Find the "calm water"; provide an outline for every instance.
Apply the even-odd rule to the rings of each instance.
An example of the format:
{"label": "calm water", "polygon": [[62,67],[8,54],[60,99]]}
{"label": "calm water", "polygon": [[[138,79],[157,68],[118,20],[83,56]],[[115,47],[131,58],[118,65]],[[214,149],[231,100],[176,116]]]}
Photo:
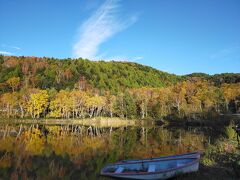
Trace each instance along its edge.
{"label": "calm water", "polygon": [[179,128],[167,128],[155,126],[150,127],[138,126],[102,127],[65,124],[66,125],[28,124],[20,124],[0,123],[0,176],[3,179],[90,179],[110,179],[99,176],[99,172],[104,165],[124,159],[139,158],[144,158],[169,155],[204,149],[205,145],[211,140],[206,134],[207,130],[188,128],[183,129]]}

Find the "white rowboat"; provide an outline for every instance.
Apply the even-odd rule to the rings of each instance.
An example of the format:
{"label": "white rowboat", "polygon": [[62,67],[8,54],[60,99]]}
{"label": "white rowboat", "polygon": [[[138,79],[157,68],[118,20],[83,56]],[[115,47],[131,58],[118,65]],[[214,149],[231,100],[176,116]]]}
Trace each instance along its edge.
{"label": "white rowboat", "polygon": [[179,155],[163,157],[150,159],[136,160],[132,160],[122,161],[112,164],[108,165],[102,169],[101,174],[101,175],[119,178],[130,179],[167,179],[181,174],[193,172],[197,171],[199,168],[199,163],[200,153],[195,152],[197,153],[191,153]]}

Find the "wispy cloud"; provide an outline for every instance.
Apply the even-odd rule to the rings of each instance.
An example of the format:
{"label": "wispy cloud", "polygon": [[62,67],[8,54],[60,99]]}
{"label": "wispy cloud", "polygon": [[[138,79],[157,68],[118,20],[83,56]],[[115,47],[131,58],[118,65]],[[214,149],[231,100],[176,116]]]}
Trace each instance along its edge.
{"label": "wispy cloud", "polygon": [[78,57],[86,58],[91,59],[95,59],[98,55],[99,46],[104,42],[117,33],[127,28],[136,22],[138,18],[134,15],[130,17],[124,17],[120,18],[119,13],[120,7],[119,0],[106,0],[97,10],[97,11],[90,16],[80,27],[78,34],[77,40],[73,47],[73,57],[77,58]]}
{"label": "wispy cloud", "polygon": [[124,61],[129,62],[135,62],[140,60],[144,58],[144,57],[141,56],[135,57],[119,56],[113,56],[111,57],[105,57],[104,60],[110,61],[114,60],[112,61],[123,61],[126,62]]}
{"label": "wispy cloud", "polygon": [[6,51],[0,51],[0,54],[3,55],[13,55],[13,53]]}
{"label": "wispy cloud", "polygon": [[16,46],[15,46],[10,47],[17,50],[21,50],[21,48]]}
{"label": "wispy cloud", "polygon": [[213,59],[225,58],[230,56],[238,54],[239,56],[240,52],[240,46],[233,46],[235,47],[226,48],[219,51],[210,55],[210,58]]}
{"label": "wispy cloud", "polygon": [[2,43],[1,47],[9,48],[17,50],[23,50],[21,48],[17,46],[14,46],[3,44]]}
{"label": "wispy cloud", "polygon": [[143,59],[145,57],[139,56],[138,57],[134,57],[134,58],[130,60],[132,61],[137,61]]}

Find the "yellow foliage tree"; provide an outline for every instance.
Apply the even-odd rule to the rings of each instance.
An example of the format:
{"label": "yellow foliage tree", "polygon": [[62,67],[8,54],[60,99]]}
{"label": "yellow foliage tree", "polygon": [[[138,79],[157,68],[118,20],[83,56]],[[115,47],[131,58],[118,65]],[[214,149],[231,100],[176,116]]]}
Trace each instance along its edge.
{"label": "yellow foliage tree", "polygon": [[19,87],[20,83],[20,77],[11,77],[13,78],[9,78],[6,82],[12,89],[12,93],[13,92]]}
{"label": "yellow foliage tree", "polygon": [[173,107],[175,107],[176,108],[179,115],[180,115],[181,110],[183,110],[185,105],[186,105],[186,99],[185,99],[187,91],[186,88],[186,82],[182,82],[177,84],[172,88],[172,94],[171,99],[172,97],[172,103]]}
{"label": "yellow foliage tree", "polygon": [[85,105],[88,98],[88,96],[85,92],[78,90],[73,90],[70,95],[73,102],[72,111],[73,109],[72,116],[73,118],[76,117],[78,118],[83,117],[85,116],[85,112],[84,114],[86,108]]}
{"label": "yellow foliage tree", "polygon": [[46,90],[40,90],[36,93],[34,93],[30,95],[30,98],[28,102],[28,109],[27,109],[30,114],[31,114],[33,118],[39,118],[42,113],[44,113],[49,104],[49,96]]}
{"label": "yellow foliage tree", "polygon": [[221,87],[221,89],[224,95],[226,109],[228,112],[228,108],[230,101],[232,101],[233,100],[235,104],[236,108],[237,111],[237,97],[239,97],[240,95],[240,83],[236,83],[238,84],[223,84]]}
{"label": "yellow foliage tree", "polygon": [[86,105],[89,111],[88,110],[89,116],[90,118],[94,116],[94,115],[97,116],[98,116],[101,111],[105,105],[105,98],[100,96],[95,96],[88,98],[88,99],[86,103]]}
{"label": "yellow foliage tree", "polygon": [[105,101],[106,105],[105,103],[105,108],[107,112],[110,116],[111,117],[113,117],[114,110],[114,106],[116,102],[116,96],[112,95],[109,93],[107,93],[105,97],[106,99],[106,103]]}
{"label": "yellow foliage tree", "polygon": [[57,93],[55,99],[51,101],[50,106],[51,112],[49,116],[52,117],[60,117],[69,118],[71,114],[74,101],[73,100],[70,92],[65,90],[61,90],[61,91]]}
{"label": "yellow foliage tree", "polygon": [[17,93],[15,92],[11,93],[6,93],[2,95],[0,100],[1,104],[2,112],[6,112],[7,114],[7,116],[8,118],[16,115],[16,110],[13,109],[16,109],[17,101]]}

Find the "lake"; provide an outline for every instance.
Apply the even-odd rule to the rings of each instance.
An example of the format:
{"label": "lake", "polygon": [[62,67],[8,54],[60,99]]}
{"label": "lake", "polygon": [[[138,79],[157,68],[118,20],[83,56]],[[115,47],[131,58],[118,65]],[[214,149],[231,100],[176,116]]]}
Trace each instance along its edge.
{"label": "lake", "polygon": [[81,121],[53,121],[55,120],[41,121],[14,120],[12,121],[0,121],[0,176],[4,179],[110,179],[99,176],[100,171],[106,164],[125,159],[146,158],[184,153],[198,150],[202,150],[217,137],[211,135],[215,131],[210,128],[176,127],[165,127],[156,125],[153,123],[129,123],[127,120],[126,123],[107,123],[90,125]]}

